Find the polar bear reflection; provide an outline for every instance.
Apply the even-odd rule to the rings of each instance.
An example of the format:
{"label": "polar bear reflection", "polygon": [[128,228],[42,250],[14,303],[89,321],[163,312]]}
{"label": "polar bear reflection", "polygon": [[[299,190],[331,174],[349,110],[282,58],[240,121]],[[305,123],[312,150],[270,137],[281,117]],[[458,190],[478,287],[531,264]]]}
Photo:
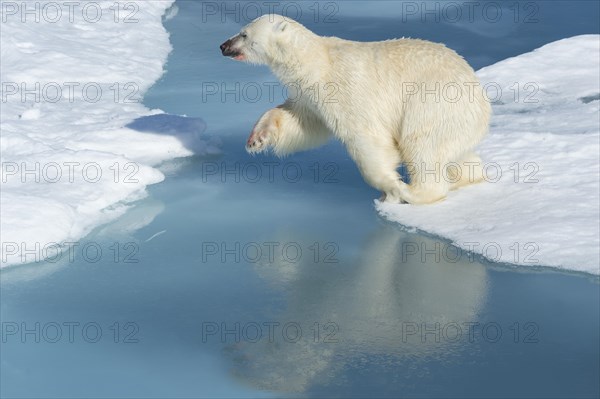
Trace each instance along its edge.
{"label": "polar bear reflection", "polygon": [[[282,325],[291,322],[298,323],[303,330],[302,338],[296,343],[284,342],[278,334],[271,343],[265,336],[258,343],[242,342],[234,347],[237,376],[259,388],[283,391],[301,392],[313,385],[327,385],[340,370],[356,361],[360,354],[391,356],[399,362],[406,357],[443,356],[455,350],[468,340],[468,323],[475,321],[486,295],[487,277],[485,268],[464,253],[452,253],[452,249],[443,243],[414,234],[403,232],[392,226],[381,226],[367,241],[358,261],[340,259],[338,264],[316,264],[310,259],[296,263],[257,264],[257,273],[285,295],[285,311],[268,319],[278,321]],[[285,242],[303,242],[297,237],[280,237]],[[435,330],[439,322],[438,334],[425,332],[424,328]],[[320,328],[319,336],[315,340],[315,326]]]}

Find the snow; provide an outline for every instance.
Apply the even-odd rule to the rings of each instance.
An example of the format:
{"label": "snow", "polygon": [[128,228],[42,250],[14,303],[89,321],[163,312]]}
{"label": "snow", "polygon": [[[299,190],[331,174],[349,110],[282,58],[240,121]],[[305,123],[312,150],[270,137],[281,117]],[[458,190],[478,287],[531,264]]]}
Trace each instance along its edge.
{"label": "snow", "polygon": [[[168,34],[162,24],[162,14],[172,17],[177,11],[171,7],[173,1],[115,3],[110,0],[91,4],[44,2],[27,3],[7,2],[2,4],[1,69],[2,92],[1,129],[2,187],[0,199],[2,214],[0,225],[2,240],[0,267],[41,260],[52,255],[46,249],[71,245],[94,229],[123,214],[133,202],[146,196],[146,186],[163,181],[164,175],[155,166],[168,159],[217,150],[199,137],[205,127],[202,120],[162,114],[161,110],[149,110],[140,102],[144,94],[161,76],[171,47]],[[165,130],[166,121],[177,122]]]}
{"label": "snow", "polygon": [[600,274],[600,178],[599,174],[600,140],[600,35],[582,35],[550,43],[532,52],[501,61],[477,72],[493,103],[493,116],[489,136],[481,143],[479,152],[487,166],[488,176],[486,183],[470,186],[451,193],[445,201],[429,206],[398,205],[376,202],[375,207],[381,215],[408,228],[413,228],[446,238],[463,250],[465,255],[479,254],[493,261],[528,266],[546,266],[596,275]]}

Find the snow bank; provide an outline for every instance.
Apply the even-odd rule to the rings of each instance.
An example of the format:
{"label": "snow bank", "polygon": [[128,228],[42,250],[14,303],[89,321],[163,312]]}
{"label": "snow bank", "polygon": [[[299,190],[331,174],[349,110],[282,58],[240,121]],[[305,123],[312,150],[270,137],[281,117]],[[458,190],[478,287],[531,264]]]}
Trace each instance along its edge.
{"label": "snow bank", "polygon": [[135,121],[161,112],[147,110],[141,103],[142,96],[161,75],[171,47],[161,18],[174,1],[128,2],[101,1],[64,3],[48,2],[2,2],[1,61],[2,102],[1,127],[2,188],[0,197],[2,242],[0,266],[37,261],[52,255],[56,248],[78,240],[94,228],[119,216],[127,209],[127,204],[146,196],[145,186],[164,180],[163,174],[153,166],[167,159],[190,155],[202,145],[196,138],[204,127],[200,122],[187,125],[196,127],[190,131],[165,131],[160,125],[153,134],[150,126],[135,130]]}
{"label": "snow bank", "polygon": [[488,89],[488,94],[493,103],[494,114],[489,135],[480,146],[480,153],[486,165],[488,183],[471,186],[451,193],[444,202],[428,206],[397,205],[375,202],[379,213],[392,221],[450,239],[457,246],[469,253],[477,253],[495,261],[528,266],[547,266],[599,275],[600,271],[600,245],[599,236],[600,214],[599,176],[600,138],[600,35],[583,35],[551,43],[529,53],[502,61],[478,71],[478,75]]}

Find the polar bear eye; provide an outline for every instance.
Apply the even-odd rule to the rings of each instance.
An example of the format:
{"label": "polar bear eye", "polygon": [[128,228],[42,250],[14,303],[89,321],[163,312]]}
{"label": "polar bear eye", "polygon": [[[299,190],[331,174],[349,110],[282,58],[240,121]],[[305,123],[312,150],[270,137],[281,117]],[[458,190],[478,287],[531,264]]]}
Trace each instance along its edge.
{"label": "polar bear eye", "polygon": [[240,33],[240,37],[245,39],[246,37],[247,39],[247,34],[245,32],[241,32],[243,33]]}

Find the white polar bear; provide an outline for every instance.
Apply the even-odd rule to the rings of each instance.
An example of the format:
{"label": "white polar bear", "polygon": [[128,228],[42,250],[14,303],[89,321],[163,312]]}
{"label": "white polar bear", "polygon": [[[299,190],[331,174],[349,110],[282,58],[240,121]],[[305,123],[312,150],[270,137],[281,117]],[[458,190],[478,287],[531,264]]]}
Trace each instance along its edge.
{"label": "white polar bear", "polygon": [[[246,147],[250,153],[273,149],[277,156],[315,147],[324,143],[333,135],[343,142],[367,183],[382,191],[385,201],[424,204],[444,199],[449,190],[482,180],[482,161],[473,151],[488,130],[491,108],[473,70],[462,57],[443,45],[417,39],[401,39],[378,42],[355,42],[333,37],[320,37],[297,22],[279,15],[270,14],[259,17],[221,45],[222,55],[255,64],[267,64],[284,85],[297,89],[294,98],[265,113],[255,125]],[[404,183],[396,169],[402,164],[406,165],[411,184]]]}

